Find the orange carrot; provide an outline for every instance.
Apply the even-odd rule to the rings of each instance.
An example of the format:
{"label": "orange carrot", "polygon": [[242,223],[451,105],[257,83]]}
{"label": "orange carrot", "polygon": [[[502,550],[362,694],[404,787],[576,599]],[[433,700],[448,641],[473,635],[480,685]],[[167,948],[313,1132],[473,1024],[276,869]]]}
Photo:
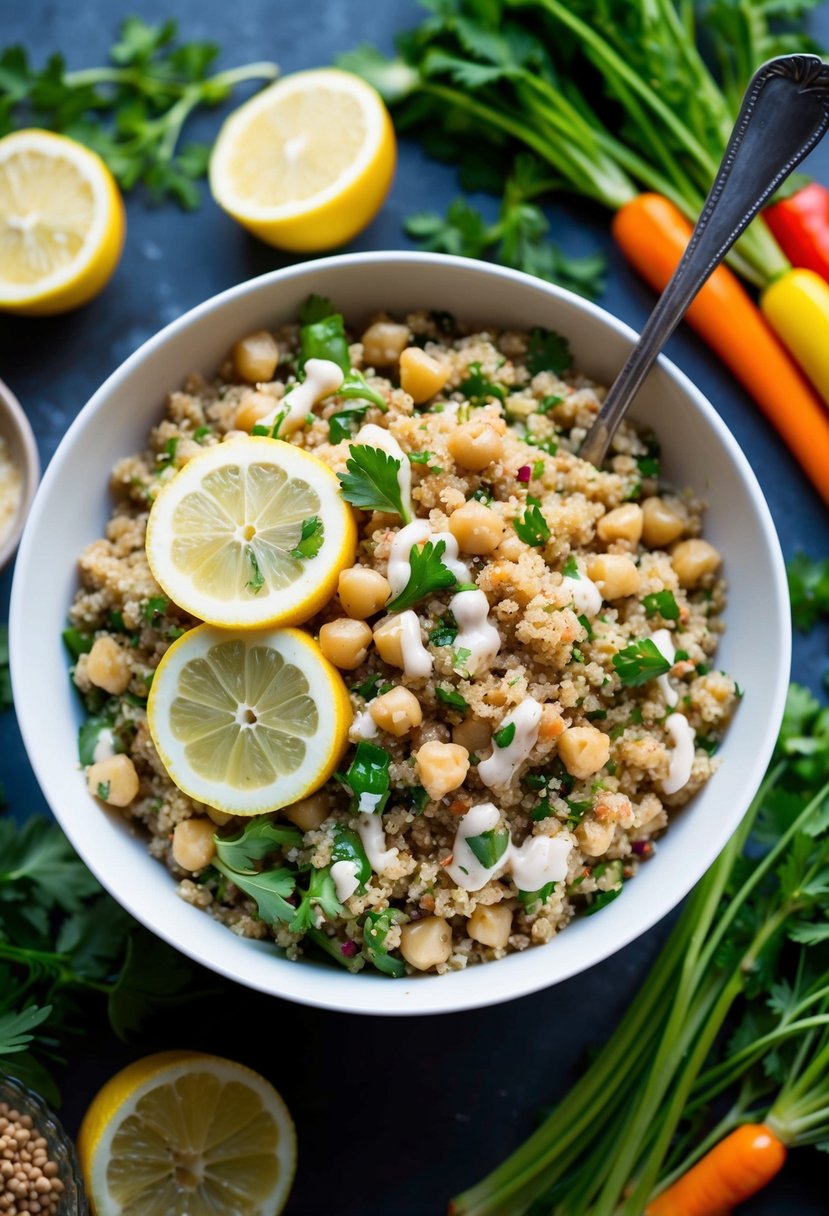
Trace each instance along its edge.
{"label": "orange carrot", "polygon": [[680,1178],[648,1205],[645,1216],[722,1216],[760,1190],[779,1172],[786,1158],[787,1148],[769,1128],[761,1124],[744,1124],[723,1139]]}
{"label": "orange carrot", "polygon": [[[688,321],[735,374],[788,445],[824,500],[829,504],[829,415],[734,274],[722,264],[707,281],[685,315]],[[657,193],[644,193],[619,208],[612,223],[614,238],[629,261],[648,283],[658,291],[664,290],[691,236],[691,225],[670,201]]]}

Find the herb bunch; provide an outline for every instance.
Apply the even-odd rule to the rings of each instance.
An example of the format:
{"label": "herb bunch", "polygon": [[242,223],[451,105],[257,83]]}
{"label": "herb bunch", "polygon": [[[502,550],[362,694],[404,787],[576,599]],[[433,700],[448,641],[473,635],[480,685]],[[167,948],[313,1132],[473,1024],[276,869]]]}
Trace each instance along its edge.
{"label": "herb bunch", "polygon": [[41,1093],[47,1101],[56,1104],[60,1097],[49,1068],[61,1062],[71,1048],[72,1038],[82,1033],[88,1016],[85,997],[104,1002],[112,1028],[121,1038],[141,1029],[151,1012],[191,995],[194,974],[183,958],[141,927],[103,892],[55,824],[34,816],[22,828],[9,818],[0,819],[0,1073],[8,1071]]}
{"label": "herb bunch", "polygon": [[0,136],[22,126],[46,127],[80,141],[101,155],[124,191],[143,183],[154,200],[175,199],[183,209],[195,209],[201,200],[197,180],[206,174],[210,146],[193,142],[178,146],[186,120],[200,107],[214,107],[227,99],[237,85],[254,80],[273,80],[279,71],[274,63],[261,62],[210,74],[220,49],[215,43],[200,41],[179,42],[177,22],[172,19],[153,26],[132,15],[123,22],[106,66],[67,72],[63,57],[56,52],[40,70],[31,66],[25,48],[11,45],[0,52]]}

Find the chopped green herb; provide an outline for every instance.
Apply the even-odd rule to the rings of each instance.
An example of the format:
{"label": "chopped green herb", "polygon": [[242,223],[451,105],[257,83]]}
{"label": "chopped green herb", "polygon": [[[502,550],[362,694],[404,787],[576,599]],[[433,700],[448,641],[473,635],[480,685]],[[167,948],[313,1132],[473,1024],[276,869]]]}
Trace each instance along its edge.
{"label": "chopped green herb", "polygon": [[564,398],[560,396],[551,394],[544,397],[539,401],[536,407],[536,412],[543,415],[547,414],[554,408],[563,403]]}
{"label": "chopped green herb", "polygon": [[427,451],[420,452],[412,452],[407,455],[410,463],[415,464],[428,465],[430,460],[434,458],[434,453]]}
{"label": "chopped green herb", "polygon": [[566,802],[569,810],[568,821],[568,826],[572,827],[577,825],[588,811],[592,809],[592,801],[588,800],[577,800],[567,799]]}
{"label": "chopped green herb", "polygon": [[430,644],[437,647],[450,646],[454,643],[458,632],[458,627],[452,612],[446,612],[429,632],[428,637]]}
{"label": "chopped green herb", "polygon": [[298,320],[301,326],[311,325],[323,320],[337,313],[336,307],[330,299],[315,293],[311,293],[298,310]]}
{"label": "chopped green herb", "polygon": [[290,555],[297,560],[307,560],[316,557],[322,546],[324,539],[324,526],[322,520],[316,515],[306,519],[302,522],[300,539],[296,547],[290,551]]}
{"label": "chopped green herb", "polygon": [[516,726],[515,722],[511,722],[494,732],[492,737],[494,743],[497,747],[502,749],[508,747],[514,739],[516,732]]}
{"label": "chopped green herb", "polygon": [[526,544],[536,547],[542,547],[550,537],[551,533],[549,526],[537,505],[533,504],[528,506],[521,517],[514,520],[513,525],[516,533]]}
{"label": "chopped green herb", "polygon": [[506,396],[505,386],[492,382],[482,371],[482,365],[478,360],[469,364],[467,370],[468,374],[458,387],[458,391],[475,407],[482,406],[493,399],[503,402]]}
{"label": "chopped green herb", "polygon": [[586,633],[586,640],[589,641],[593,639],[594,635],[594,631],[591,623],[588,617],[581,613],[578,617],[579,622]]}
{"label": "chopped green herb", "polygon": [[361,406],[357,405],[337,411],[328,418],[329,434],[329,442],[335,444],[350,438],[355,432],[358,426],[362,421],[368,408],[367,404]]}
{"label": "chopped green herb", "polygon": [[175,459],[179,436],[173,436],[167,440],[161,453],[156,455],[156,462],[157,466],[156,473],[160,473],[172,465]]}
{"label": "chopped green herb", "polygon": [[607,710],[602,709],[589,712],[586,715],[589,721],[605,720],[607,717]]}
{"label": "chopped green herb", "polygon": [[557,375],[568,369],[572,364],[572,357],[567,340],[556,332],[537,327],[531,331],[525,363],[532,376],[544,371],[549,371]]}
{"label": "chopped green herb", "polygon": [[556,439],[552,437],[544,438],[539,438],[531,434],[526,434],[525,439],[526,443],[543,451],[552,456],[556,454],[558,450],[558,443]]}
{"label": "chopped green herb", "polygon": [[212,427],[208,425],[204,425],[197,427],[193,434],[194,441],[201,443],[205,438],[213,433]]}
{"label": "chopped green herb", "polygon": [[670,590],[664,590],[646,595],[642,601],[648,618],[658,614],[667,620],[675,621],[679,619],[679,607],[673,594]]}
{"label": "chopped green herb", "polygon": [[468,703],[462,695],[453,689],[438,685],[435,690],[437,698],[443,703],[450,707],[463,713],[468,707]]}
{"label": "chopped green herb", "polygon": [[332,861],[348,861],[354,864],[356,872],[361,888],[367,883],[372,873],[372,869],[368,859],[360,837],[356,831],[341,824],[334,826],[333,835]]}
{"label": "chopped green herb", "polygon": [[689,658],[688,652],[682,649],[675,650],[675,655],[674,657],[676,662],[683,662],[688,660]]}
{"label": "chopped green herb", "polygon": [[408,506],[403,503],[397,476],[401,463],[382,449],[361,444],[351,444],[347,466],[348,472],[336,474],[340,480],[342,494],[346,501],[359,508],[397,514],[406,522],[410,522],[412,517]]}
{"label": "chopped green herb", "polygon": [[695,668],[697,675],[702,676],[706,674],[710,671],[710,665],[706,663],[698,663]]}
{"label": "chopped green herb", "polygon": [[453,669],[459,672],[465,671],[465,666],[471,655],[471,650],[465,647],[461,647],[453,651]]}
{"label": "chopped green herb", "polygon": [[429,800],[429,796],[426,790],[419,784],[403,788],[400,792],[409,806],[417,812],[422,812]]}
{"label": "chopped green herb", "polygon": [[539,790],[546,789],[550,779],[547,775],[542,774],[526,773],[522,779],[524,784],[530,789],[535,790]]}
{"label": "chopped green herb", "polygon": [[389,772],[390,756],[385,750],[362,740],[357,745],[349,769],[343,774],[337,774],[338,778],[352,791],[352,814],[369,813],[381,813],[387,803],[390,792],[390,783]]}
{"label": "chopped green herb", "polygon": [[487,505],[493,501],[493,497],[492,493],[483,487],[480,487],[472,493],[472,499]]}
{"label": "chopped green herb", "polygon": [[385,412],[388,407],[384,397],[368,386],[363,376],[351,366],[349,348],[342,315],[334,311],[320,316],[319,311],[324,307],[335,308],[330,301],[317,298],[320,302],[307,313],[308,320],[301,320],[300,345],[298,368],[300,379],[304,377],[305,365],[310,358],[324,359],[334,362],[343,371],[343,380],[337,391],[337,396],[344,400],[359,399],[370,402]]}
{"label": "chopped green herb", "polygon": [[95,753],[101,734],[105,731],[110,731],[112,735],[112,747],[115,752],[124,752],[124,746],[119,736],[114,730],[114,720],[110,713],[102,713],[88,717],[80,726],[78,732],[78,754],[81,765],[86,766],[95,763]]}
{"label": "chopped green herb", "polygon": [[814,560],[802,552],[798,552],[787,564],[787,572],[793,622],[800,631],[808,632],[820,618],[829,614],[829,557]]}
{"label": "chopped green herb", "polygon": [[643,478],[647,478],[658,479],[661,472],[661,463],[658,457],[652,456],[647,456],[637,459],[637,465],[639,470]]}
{"label": "chopped green herb", "polygon": [[586,910],[585,915],[592,915],[599,911],[613,901],[621,894],[623,887],[620,882],[620,885],[605,891],[600,891],[593,896],[591,904]]}
{"label": "chopped green herb", "polygon": [[89,653],[93,644],[93,639],[92,635],[81,631],[74,627],[68,627],[62,633],[62,639],[72,659],[77,662],[82,654]]}
{"label": "chopped green herb", "polygon": [[429,594],[457,585],[457,576],[440,561],[446,548],[446,541],[440,540],[436,543],[428,540],[422,548],[412,545],[409,556],[410,575],[406,585],[401,592],[388,603],[387,608],[388,612],[401,612],[410,608]]}
{"label": "chopped green herb", "polygon": [[472,852],[477,859],[485,868],[490,869],[496,866],[505,853],[509,843],[509,832],[505,829],[492,829],[478,835],[466,838],[466,842]]}
{"label": "chopped green herb", "polygon": [[388,908],[381,911],[371,910],[366,913],[363,922],[363,942],[362,953],[366,960],[379,971],[394,978],[402,978],[406,973],[405,964],[399,959],[390,954],[386,946],[386,940],[391,927],[405,918],[398,909]]}
{"label": "chopped green herb", "polygon": [[99,782],[97,786],[97,794],[100,799],[104,801],[108,799],[110,792],[111,784],[110,780],[105,782]]}
{"label": "chopped green herb", "polygon": [[563,570],[564,577],[575,579],[580,579],[581,577],[575,556],[571,554],[566,561]]}
{"label": "chopped green herb", "polygon": [[535,891],[530,892],[518,890],[517,894],[517,898],[527,911],[534,909],[535,905],[544,903],[554,891],[557,884],[554,882],[548,882],[541,888]]}
{"label": "chopped green herb", "polygon": [[577,663],[584,663],[584,656],[582,651],[578,648],[574,646],[571,651],[571,656],[573,661]]}
{"label": "chopped green herb", "polygon": [[533,463],[532,470],[532,479],[535,480],[539,479],[543,475],[546,466],[544,460],[538,459]]}
{"label": "chopped green herb", "polygon": [[238,872],[252,873],[256,872],[255,862],[262,860],[282,847],[301,847],[303,840],[303,833],[293,826],[277,824],[265,817],[256,817],[247,824],[239,835],[231,839],[223,838],[217,834],[213,837],[216,848],[216,856],[229,868]]}
{"label": "chopped green herb", "polygon": [[651,638],[644,638],[633,642],[613,656],[612,663],[622,683],[627,686],[636,687],[670,671],[671,664],[661,653]]}
{"label": "chopped green herb", "polygon": [[383,676],[378,673],[369,677],[361,684],[350,686],[350,691],[356,693],[364,698],[368,702],[378,695],[390,689],[391,685],[383,683]]}
{"label": "chopped green herb", "polygon": [[715,754],[718,749],[720,744],[720,740],[710,736],[706,736],[698,734],[695,739],[695,746],[700,748],[706,752],[709,756]]}
{"label": "chopped green herb", "polygon": [[531,813],[531,817],[534,822],[539,822],[551,816],[553,811],[548,799],[544,797],[536,806]]}
{"label": "chopped green herb", "polygon": [[144,604],[142,608],[142,617],[146,624],[152,626],[156,624],[157,618],[164,615],[167,611],[170,605],[169,600],[163,596],[152,596]]}
{"label": "chopped green herb", "polygon": [[250,570],[250,577],[246,585],[253,594],[257,594],[261,591],[265,584],[265,580],[260,568],[255,552],[249,544],[246,548],[246,557]]}
{"label": "chopped green herb", "polygon": [[217,857],[212,865],[240,890],[256,902],[259,916],[264,923],[271,925],[281,922],[291,924],[298,910],[288,900],[293,894],[296,886],[295,873],[285,867],[253,873],[243,873],[231,868]]}
{"label": "chopped green herb", "polygon": [[117,632],[125,632],[125,626],[122,613],[118,610],[114,610],[110,612],[108,622],[108,628]]}
{"label": "chopped green herb", "polygon": [[323,868],[310,868],[308,886],[304,891],[296,890],[302,897],[289,926],[292,933],[305,933],[316,925],[318,908],[326,919],[333,920],[345,910],[337,897],[335,885],[328,866]]}

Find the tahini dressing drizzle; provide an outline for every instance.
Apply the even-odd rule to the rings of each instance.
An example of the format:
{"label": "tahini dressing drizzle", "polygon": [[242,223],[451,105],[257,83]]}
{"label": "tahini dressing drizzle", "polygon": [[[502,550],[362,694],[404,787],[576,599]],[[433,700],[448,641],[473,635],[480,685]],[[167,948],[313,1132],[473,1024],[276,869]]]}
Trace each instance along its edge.
{"label": "tahini dressing drizzle", "polygon": [[291,388],[267,415],[259,420],[259,425],[272,427],[280,413],[288,411],[281,424],[279,432],[280,437],[289,435],[301,425],[307,415],[317,403],[338,390],[343,383],[343,373],[340,367],[331,360],[321,359],[309,359],[305,364],[305,379]]}
{"label": "tahini dressing drizzle", "polygon": [[359,880],[356,863],[349,860],[339,860],[332,864],[330,872],[335,885],[336,893],[338,899],[342,904],[356,891],[359,885]]}
{"label": "tahini dressing drizzle", "polygon": [[362,842],[365,853],[373,871],[378,874],[383,874],[398,856],[399,850],[395,847],[387,848],[385,835],[380,816],[369,813],[360,813],[357,818],[355,825]]}
{"label": "tahini dressing drizzle", "polygon": [[667,794],[673,794],[683,788],[690,778],[695,754],[695,732],[684,715],[679,713],[673,713],[666,719],[665,726],[673,741],[674,745],[671,755],[668,777],[662,782],[662,789]]}
{"label": "tahini dressing drizzle", "polygon": [[476,589],[456,593],[450,602],[450,609],[459,627],[454,646],[457,650],[466,649],[471,653],[463,665],[470,675],[480,674],[489,667],[500,649],[501,640],[498,630],[488,620],[489,604],[483,591]]}
{"label": "tahini dressing drizzle", "polygon": [[[670,632],[666,629],[658,629],[651,634],[651,639],[665,660],[673,666],[675,659],[675,650]],[[667,672],[657,678],[657,682],[662,691],[666,704],[670,709],[678,704],[678,693],[671,687]]]}
{"label": "tahini dressing drizzle", "polygon": [[503,729],[511,724],[515,724],[515,732],[511,742],[505,747],[499,747],[493,742],[493,754],[478,765],[477,772],[482,782],[490,788],[508,784],[517,769],[530,753],[537,739],[542,713],[542,705],[532,697],[529,697],[503,718],[499,730]]}
{"label": "tahini dressing drizzle", "polygon": [[500,821],[500,813],[493,803],[484,803],[469,810],[460,823],[453,846],[452,862],[445,869],[454,883],[468,891],[479,891],[488,881],[510,870],[519,890],[537,891],[548,883],[562,881],[566,878],[572,843],[568,840],[543,836],[530,837],[520,846],[514,846],[510,841],[503,855],[493,867],[486,867],[476,856],[468,844],[468,839],[495,829]]}

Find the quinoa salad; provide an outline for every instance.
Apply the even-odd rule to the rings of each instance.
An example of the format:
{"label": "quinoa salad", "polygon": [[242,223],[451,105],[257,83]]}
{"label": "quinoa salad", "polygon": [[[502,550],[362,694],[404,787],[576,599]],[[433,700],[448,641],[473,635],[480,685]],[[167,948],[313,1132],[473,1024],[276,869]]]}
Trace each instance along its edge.
{"label": "quinoa salad", "polygon": [[[240,337],[211,382],[193,374],[171,394],[143,452],[123,457],[111,475],[114,506],[105,534],[79,556],[80,582],[64,637],[86,716],[79,733],[80,761],[91,795],[127,818],[178,884],[179,896],[241,936],[274,941],[291,958],[326,955],[350,970],[378,971],[389,976],[455,970],[550,942],[576,915],[597,913],[622,894],[680,808],[692,800],[717,767],[717,747],[741,693],[715,660],[725,602],[720,553],[703,538],[703,505],[692,493],[663,484],[657,437],[625,422],[601,471],[576,455],[605,391],[577,371],[563,337],[547,330],[466,332],[448,313],[377,314],[352,334],[331,302],[312,296],[296,323]],[[330,703],[311,705],[317,729],[328,728],[336,751],[322,781],[286,806],[277,778],[266,814],[237,814],[207,793],[196,799],[172,780],[159,748],[151,687],[204,618],[179,606],[151,572],[147,526],[181,471],[251,446],[251,432],[301,448],[336,474],[350,532],[323,599],[298,625],[335,691]],[[324,525],[316,514],[295,526],[288,547],[296,569],[310,570],[320,551]],[[253,603],[267,576],[249,549],[244,597]]]}

